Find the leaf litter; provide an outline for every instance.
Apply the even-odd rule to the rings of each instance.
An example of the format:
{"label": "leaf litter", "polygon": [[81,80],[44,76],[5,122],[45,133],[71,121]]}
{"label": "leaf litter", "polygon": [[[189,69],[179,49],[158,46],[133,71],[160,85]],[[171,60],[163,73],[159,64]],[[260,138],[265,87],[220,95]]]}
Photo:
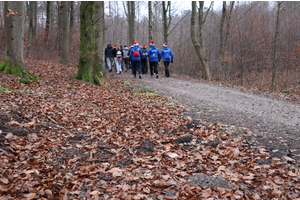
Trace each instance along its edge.
{"label": "leaf litter", "polygon": [[274,198],[287,199],[295,199],[300,197],[299,166],[290,164],[285,160],[270,157],[269,152],[228,127],[217,124],[210,124],[203,120],[192,119],[184,116],[185,109],[181,106],[173,103],[166,97],[159,95],[135,92],[132,86],[114,78],[103,80],[108,86],[100,87],[73,79],[78,68],[45,61],[32,60],[27,62],[28,68],[43,79],[38,83],[21,84],[16,76],[0,74],[1,86],[10,89],[0,93],[1,104],[0,121],[0,154],[1,158],[0,169],[0,199],[227,199],[270,199]]}

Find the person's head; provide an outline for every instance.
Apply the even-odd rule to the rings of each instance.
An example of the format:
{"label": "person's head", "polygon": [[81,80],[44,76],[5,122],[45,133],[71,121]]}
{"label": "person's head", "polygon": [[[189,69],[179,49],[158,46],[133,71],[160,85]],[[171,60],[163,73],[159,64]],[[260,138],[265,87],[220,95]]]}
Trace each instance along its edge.
{"label": "person's head", "polygon": [[167,43],[165,43],[164,42],[163,47],[167,47]]}
{"label": "person's head", "polygon": [[116,43],[116,49],[119,50],[120,48],[120,47],[119,43]]}
{"label": "person's head", "polygon": [[109,44],[108,43],[107,48],[111,48],[112,46],[113,45]]}
{"label": "person's head", "polygon": [[116,45],[114,45],[114,48],[116,48]]}
{"label": "person's head", "polygon": [[155,46],[155,44],[153,40],[150,42],[150,46]]}
{"label": "person's head", "polygon": [[146,48],[146,45],[144,43],[143,48]]}
{"label": "person's head", "polygon": [[137,48],[139,44],[136,42],[134,42],[134,46],[137,46]]}
{"label": "person's head", "polygon": [[135,45],[131,45],[130,48],[133,48],[134,46]]}

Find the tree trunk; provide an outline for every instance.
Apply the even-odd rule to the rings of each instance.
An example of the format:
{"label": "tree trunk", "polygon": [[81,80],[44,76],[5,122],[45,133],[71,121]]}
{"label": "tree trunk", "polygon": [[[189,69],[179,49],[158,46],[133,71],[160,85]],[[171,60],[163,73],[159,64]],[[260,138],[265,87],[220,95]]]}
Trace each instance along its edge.
{"label": "tree trunk", "polygon": [[59,57],[61,55],[62,45],[61,46],[62,42],[63,28],[63,16],[62,1],[60,4],[59,1],[57,1],[58,11],[58,23],[57,32],[57,36],[56,40],[57,40],[56,44],[58,45],[58,53]]}
{"label": "tree trunk", "polygon": [[95,6],[95,2],[93,1],[82,1],[80,7],[80,53],[79,60],[78,71],[75,77],[77,79],[78,79],[94,84],[94,80],[92,76],[94,69],[93,59],[94,57],[93,55],[95,51],[95,32],[94,28]]}
{"label": "tree trunk", "polygon": [[28,43],[26,55],[26,58],[28,58],[30,54],[32,42],[33,35],[33,31],[34,27],[33,28],[34,21],[33,23],[34,19],[34,3],[35,2],[31,1],[29,3],[29,21],[28,38]]}
{"label": "tree trunk", "polygon": [[135,37],[135,2],[133,1],[129,1],[127,2],[128,8],[128,29],[129,27],[128,36],[129,39],[128,44],[130,45],[134,43]]}
{"label": "tree trunk", "polygon": [[276,24],[274,40],[274,53],[273,62],[272,79],[271,88],[269,89],[273,90],[275,89],[276,83],[276,79],[277,63],[277,45],[278,41],[277,41],[279,30],[279,19],[280,11],[280,7],[282,3],[283,2],[277,2],[278,4],[277,13]]}
{"label": "tree trunk", "polygon": [[148,19],[149,17],[148,21],[149,35],[149,40],[148,45],[151,43],[149,42],[153,40],[153,32],[152,25],[153,27],[152,22],[152,15],[153,17],[152,8],[152,4],[150,0],[148,3]]}
{"label": "tree trunk", "polygon": [[168,45],[168,33],[169,27],[171,23],[171,3],[172,2],[168,1],[167,8],[164,1],[162,1],[163,13],[162,11],[163,25],[163,43],[167,43]]}
{"label": "tree trunk", "polygon": [[220,26],[220,30],[219,32],[220,36],[219,53],[218,70],[216,79],[217,81],[221,80],[222,65],[221,62],[222,64],[224,57],[223,59],[224,53],[224,46],[223,42],[224,38],[223,37],[224,29],[224,25],[226,14],[226,1],[223,1],[222,18],[221,16]]}
{"label": "tree trunk", "polygon": [[6,45],[7,49],[6,54],[6,59],[3,60],[0,65],[0,71],[3,71],[3,73],[16,75],[17,76],[31,79],[36,80],[39,78],[29,73],[25,66],[23,55],[24,33],[24,21],[25,17],[24,10],[24,2],[20,1],[9,1],[6,6],[16,14],[16,15],[7,17],[7,25],[5,30],[6,34]]}
{"label": "tree trunk", "polygon": [[7,16],[6,14],[7,10],[6,12],[8,2],[6,0],[4,3],[3,15],[4,21],[4,26],[3,39],[2,43],[4,47],[3,57],[3,61],[5,59],[7,59],[7,52],[6,54],[7,50],[6,37],[6,32],[7,20]]}
{"label": "tree trunk", "polygon": [[[208,61],[205,54],[205,50],[203,40],[204,40],[203,35],[203,26],[205,22],[205,18],[203,18],[204,12],[203,14],[204,2],[200,2],[200,6],[198,19],[199,27],[199,43],[196,39],[195,30],[195,24],[196,6],[196,2],[194,1],[192,1],[192,7],[191,22],[190,29],[191,39],[197,53],[197,54],[202,66],[202,78],[206,80],[210,80],[211,78]],[[208,9],[207,13],[209,11]]]}
{"label": "tree trunk", "polygon": [[69,36],[69,44],[71,47],[72,43],[73,32],[74,24],[74,1],[69,2],[71,3],[70,10],[70,21]]}
{"label": "tree trunk", "polygon": [[69,32],[68,28],[69,28],[68,7],[68,3],[67,1],[63,1],[62,3],[63,15],[63,37],[62,54],[62,58],[60,62],[63,64],[67,65],[68,63],[68,45],[69,37],[68,39]]}
{"label": "tree trunk", "polygon": [[104,44],[105,38],[105,28],[104,9],[104,2],[102,1],[95,1],[95,21],[96,19],[95,26],[95,49],[96,51],[94,59],[94,72],[93,76],[96,84],[101,85],[103,84],[100,80],[100,78],[106,77],[105,68],[103,67],[105,63],[104,64],[105,59],[104,56],[105,42]]}
{"label": "tree trunk", "polygon": [[49,1],[47,1],[47,5],[46,14],[47,15],[46,18],[46,25],[45,30],[44,43],[46,44],[48,40],[48,39],[50,24],[51,8],[50,10],[51,4],[51,2]]}
{"label": "tree trunk", "polygon": [[32,37],[35,38],[37,36],[38,22],[37,11],[37,7],[38,5],[36,1],[31,2],[33,3],[33,10],[32,8],[33,12],[33,29],[32,33],[33,33]]}

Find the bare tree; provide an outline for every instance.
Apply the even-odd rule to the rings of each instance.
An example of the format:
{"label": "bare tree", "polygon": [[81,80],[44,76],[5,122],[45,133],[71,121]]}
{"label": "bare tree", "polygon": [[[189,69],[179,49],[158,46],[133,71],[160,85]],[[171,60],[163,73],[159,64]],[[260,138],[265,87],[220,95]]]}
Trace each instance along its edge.
{"label": "bare tree", "polygon": [[[226,5],[226,1],[223,1],[222,18],[221,16],[220,27],[220,38],[219,51],[219,55],[218,70],[216,80],[221,80],[221,75],[224,64],[225,54],[227,50],[228,34],[229,36],[230,28],[230,24],[231,16],[234,4],[234,2],[233,0],[230,4],[230,10],[228,14],[227,12]],[[226,29],[225,42],[224,39],[224,29],[225,17],[227,21]]]}
{"label": "bare tree", "polygon": [[62,54],[62,58],[60,62],[63,64],[68,64],[68,44],[69,38],[68,40],[69,32],[69,28],[68,7],[68,3],[67,1],[63,1],[62,3],[63,15],[63,37]]}
{"label": "bare tree", "polygon": [[152,23],[152,15],[153,17],[152,8],[152,4],[150,0],[148,3],[148,21],[149,37],[149,43],[148,41],[149,45],[151,40],[152,41],[153,40],[153,36]]}
{"label": "bare tree", "polygon": [[96,79],[98,85],[102,85],[102,84],[99,78],[107,77],[106,76],[106,74],[104,64],[105,57],[104,53],[105,45],[105,28],[104,9],[104,2],[102,1],[96,1],[95,4],[95,49],[96,51],[94,59],[94,63],[95,67],[94,66],[96,76],[99,76]]}
{"label": "bare tree", "polygon": [[51,2],[49,1],[47,1],[46,16],[46,25],[45,30],[44,43],[46,43],[48,39],[49,31],[50,27],[50,23],[51,19],[50,20],[51,12]]}
{"label": "bare tree", "polygon": [[26,57],[28,58],[30,53],[32,44],[32,40],[34,33],[33,34],[34,30],[34,3],[35,2],[31,1],[29,3],[29,21],[28,38],[28,44],[27,48]]}
{"label": "bare tree", "polygon": [[204,2],[202,1],[199,2],[198,16],[199,32],[199,41],[196,39],[195,28],[196,5],[196,1],[192,1],[192,7],[191,20],[190,29],[191,39],[196,51],[202,67],[202,78],[208,80],[212,79],[211,78],[211,77],[208,60],[206,56],[204,43],[203,28],[208,13],[210,9],[212,4],[210,6],[206,12],[206,14],[204,17]]}
{"label": "bare tree", "polygon": [[279,23],[280,19],[279,21],[280,10],[281,4],[284,2],[280,1],[282,2],[277,2],[277,6],[278,6],[277,10],[276,21],[276,25],[274,39],[274,53],[273,62],[272,77],[271,88],[269,89],[274,90],[276,83],[276,79],[277,63],[277,49],[278,41],[277,37],[278,39],[279,29]]}
{"label": "bare tree", "polygon": [[171,22],[172,18],[171,13],[171,1],[169,1],[167,2],[167,6],[165,5],[165,1],[162,1],[163,13],[162,11],[163,23],[163,42],[169,43],[168,42],[168,32]]}
{"label": "bare tree", "polygon": [[128,37],[129,39],[128,44],[133,44],[135,39],[135,1],[129,1],[127,2],[128,14]]}
{"label": "bare tree", "polygon": [[69,36],[69,44],[71,47],[72,43],[73,34],[74,24],[74,1],[71,1],[70,4],[70,21]]}

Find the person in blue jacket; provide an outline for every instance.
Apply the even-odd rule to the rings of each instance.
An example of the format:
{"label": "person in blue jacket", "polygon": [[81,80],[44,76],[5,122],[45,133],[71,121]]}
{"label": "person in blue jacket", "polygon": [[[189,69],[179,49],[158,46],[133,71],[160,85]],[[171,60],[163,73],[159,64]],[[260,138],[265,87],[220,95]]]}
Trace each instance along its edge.
{"label": "person in blue jacket", "polygon": [[159,60],[159,62],[162,56],[165,68],[165,76],[168,77],[170,76],[169,69],[169,64],[170,62],[173,63],[173,57],[174,59],[172,51],[167,47],[167,43],[164,43],[163,46],[164,47],[161,52],[160,55],[161,53]]}
{"label": "person in blue jacket", "polygon": [[136,42],[134,42],[134,47],[132,48],[130,52],[129,59],[131,61],[132,65],[132,71],[135,79],[136,77],[136,71],[138,71],[139,76],[140,80],[142,78],[141,75],[141,71],[140,67],[142,56],[142,52],[140,48],[138,47],[138,43]]}
{"label": "person in blue jacket", "polygon": [[159,50],[155,47],[155,44],[153,40],[152,42],[151,40],[150,45],[151,46],[147,53],[148,58],[149,56],[149,61],[151,77],[153,77],[154,73],[156,74],[156,78],[160,77],[159,76],[158,74],[158,70],[157,68],[158,62],[160,58],[160,54]]}

